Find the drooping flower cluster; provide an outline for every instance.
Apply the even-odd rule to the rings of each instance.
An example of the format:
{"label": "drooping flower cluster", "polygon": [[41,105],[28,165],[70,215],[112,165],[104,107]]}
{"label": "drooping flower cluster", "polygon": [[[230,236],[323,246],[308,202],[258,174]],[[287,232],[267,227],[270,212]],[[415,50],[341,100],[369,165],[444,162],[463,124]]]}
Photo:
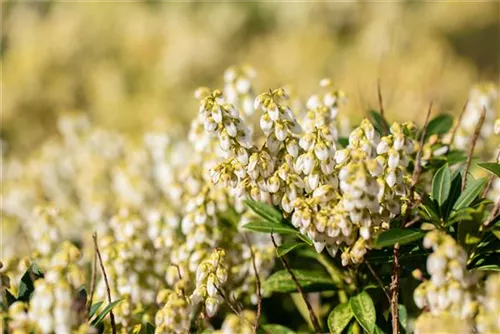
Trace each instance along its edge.
{"label": "drooping flower cluster", "polygon": [[221,330],[214,331],[214,334],[250,334],[254,332],[254,324],[256,320],[256,316],[255,312],[248,310],[243,310],[240,316],[233,314],[229,314],[224,320],[221,326]]}
{"label": "drooping flower cluster", "polygon": [[217,249],[212,252],[209,258],[201,263],[198,268],[196,274],[196,288],[190,298],[195,305],[203,301],[206,314],[210,317],[214,316],[223,300],[223,296],[221,294],[221,290],[228,278],[228,272],[226,260],[226,252],[221,249]]}
{"label": "drooping flower cluster", "polygon": [[[449,315],[457,319],[469,321],[475,316],[478,308],[478,303],[475,299],[476,287],[479,276],[478,274],[469,272],[466,267],[467,256],[465,252],[452,237],[445,234],[439,231],[430,231],[424,239],[424,246],[427,248],[432,248],[433,252],[427,257],[427,271],[431,276],[430,280],[425,281],[418,286],[414,292],[414,299],[416,304],[419,308],[424,309],[433,316]],[[417,321],[417,331],[420,323],[420,325],[425,326],[422,322]]]}
{"label": "drooping flower cluster", "polygon": [[480,297],[479,311],[476,320],[476,327],[479,333],[500,333],[500,273],[490,275],[486,281],[484,295]]}
{"label": "drooping flower cluster", "polygon": [[157,299],[158,304],[163,305],[156,314],[155,319],[156,328],[154,333],[171,333],[180,334],[189,332],[190,329],[192,306],[191,302],[185,294],[185,281],[181,280],[175,285],[174,290],[164,290],[159,293]]}

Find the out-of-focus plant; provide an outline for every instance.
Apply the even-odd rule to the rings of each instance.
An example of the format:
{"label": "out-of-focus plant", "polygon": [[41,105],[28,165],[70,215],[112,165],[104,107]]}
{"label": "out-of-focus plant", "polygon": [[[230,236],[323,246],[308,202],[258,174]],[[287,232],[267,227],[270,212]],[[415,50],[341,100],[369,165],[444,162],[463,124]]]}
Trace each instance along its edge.
{"label": "out-of-focus plant", "polygon": [[398,121],[405,121],[405,116],[416,119],[431,99],[444,110],[457,114],[463,106],[467,89],[478,80],[495,80],[498,76],[498,2],[468,3],[405,2],[291,3],[260,3],[216,4],[139,2],[127,3],[20,3],[7,1],[2,4],[2,150],[18,154],[27,153],[55,132],[54,122],[61,113],[79,111],[87,112],[94,125],[121,130],[140,136],[153,122],[161,132],[167,128],[173,137],[181,135],[194,115],[195,103],[189,98],[191,90],[202,81],[212,86],[227,64],[253,64],[259,72],[259,79],[265,87],[277,87],[286,82],[302,97],[308,95],[318,78],[326,75],[350,93],[351,101],[344,111],[360,120],[364,114],[360,111],[377,106],[377,81],[380,80],[387,115]]}
{"label": "out-of-focus plant", "polygon": [[[383,102],[349,129],[345,114],[349,94],[335,87],[330,79],[321,80],[319,90],[303,102],[284,88],[271,89],[259,95],[253,85],[255,74],[249,67],[232,67],[225,72],[223,89],[199,88],[194,95],[201,104],[185,141],[173,140],[163,131],[146,132],[142,142],[93,126],[85,115],[64,115],[57,123],[61,138],[50,139],[24,160],[7,156],[2,181],[3,252],[1,269],[2,328],[15,333],[75,333],[96,332],[145,333],[293,333],[297,332],[370,333],[496,332],[500,330],[498,313],[498,270],[500,200],[494,188],[500,174],[497,137],[498,125],[491,116],[497,105],[496,86],[474,87],[467,107],[460,119],[435,112],[436,106],[429,106],[422,127],[410,121],[389,123]],[[463,122],[474,110],[480,113],[473,127]],[[464,148],[457,143],[469,141]]]}

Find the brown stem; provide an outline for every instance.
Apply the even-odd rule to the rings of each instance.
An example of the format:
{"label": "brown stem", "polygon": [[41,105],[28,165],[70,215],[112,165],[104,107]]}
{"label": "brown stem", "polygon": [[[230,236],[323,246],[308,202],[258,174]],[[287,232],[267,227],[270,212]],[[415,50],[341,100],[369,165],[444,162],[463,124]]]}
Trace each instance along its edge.
{"label": "brown stem", "polygon": [[248,238],[247,234],[244,234],[245,239],[250,250],[253,268],[256,279],[256,285],[258,301],[257,306],[257,315],[255,324],[254,329],[254,333],[257,333],[259,326],[261,317],[262,309],[262,302],[261,283],[256,264],[254,250],[253,252],[252,246]]}
{"label": "brown stem", "polygon": [[371,273],[374,277],[382,289],[387,298],[390,303],[391,299],[391,298],[389,294],[382,281],[375,271],[371,265],[368,261],[365,261]]}
{"label": "brown stem", "polygon": [[94,255],[92,268],[91,277],[90,289],[88,305],[88,314],[90,314],[91,307],[93,302],[93,297],[95,290],[96,279],[97,273],[97,252],[95,252]]}
{"label": "brown stem", "polygon": [[[284,256],[281,257],[279,257],[283,265],[291,277],[293,282],[304,301],[309,312],[310,319],[313,326],[317,334],[322,332],[321,327],[312,307],[297,279],[293,273],[287,261]],[[274,238],[273,233],[271,233],[271,239],[275,248],[278,249],[278,246]]]}
{"label": "brown stem", "polygon": [[432,109],[433,103],[431,102],[428,109],[426,116],[419,143],[419,149],[416,156],[414,171],[412,177],[412,181],[410,189],[409,199],[408,206],[405,217],[404,221],[408,221],[411,211],[412,207],[415,206],[414,195],[415,189],[422,171],[421,160],[425,138],[429,121],[430,116]]}
{"label": "brown stem", "polygon": [[409,222],[404,225],[405,228],[407,228],[411,226],[419,221],[420,221],[421,218],[418,216],[416,217]]}
{"label": "brown stem", "polygon": [[466,100],[463,107],[458,119],[457,122],[452,130],[452,132],[450,138],[449,145],[453,145],[454,139],[457,131],[460,126],[461,122],[467,106],[468,104],[468,100]]}
{"label": "brown stem", "polygon": [[391,302],[392,324],[392,334],[399,334],[399,315],[398,308],[399,286],[399,242],[394,247],[393,257],[394,259],[393,268],[393,272],[391,280],[391,284],[390,288],[391,292]]}
{"label": "brown stem", "polygon": [[[107,291],[108,302],[111,304],[112,302],[111,296],[111,292],[108,279],[103,262],[101,254],[99,250],[97,238],[97,234],[95,231],[93,235],[95,250],[96,252],[98,257],[101,269],[104,279]],[[115,320],[114,315],[112,310],[110,310],[110,316],[112,331],[113,334],[117,333]]]}
{"label": "brown stem", "polygon": [[486,227],[497,217],[500,212],[500,198],[498,199],[497,199],[488,217],[483,224],[484,227]]}
{"label": "brown stem", "polygon": [[465,170],[462,176],[462,181],[461,188],[462,192],[465,188],[467,180],[467,175],[471,165],[472,157],[475,147],[476,144],[480,134],[480,131],[484,122],[485,117],[486,113],[486,108],[483,108],[482,114],[476,127],[472,138],[471,143],[467,157]]}
{"label": "brown stem", "polygon": [[[495,175],[491,175],[488,180],[488,182],[485,188],[482,193],[481,197],[485,198],[487,195],[496,176]],[[500,149],[499,147],[498,152],[495,161],[495,162],[499,162],[500,160]]]}

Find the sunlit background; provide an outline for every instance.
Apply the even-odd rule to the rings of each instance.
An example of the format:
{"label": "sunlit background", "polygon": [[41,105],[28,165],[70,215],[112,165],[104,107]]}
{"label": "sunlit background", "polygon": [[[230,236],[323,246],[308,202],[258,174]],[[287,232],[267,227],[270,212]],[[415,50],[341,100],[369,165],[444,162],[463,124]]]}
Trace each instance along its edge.
{"label": "sunlit background", "polygon": [[2,3],[2,148],[5,154],[25,154],[37,148],[43,140],[55,134],[56,118],[61,113],[83,112],[89,115],[94,124],[136,135],[147,129],[164,129],[173,134],[183,135],[197,109],[197,101],[191,96],[197,86],[222,87],[222,71],[231,65],[251,64],[257,71],[256,87],[261,91],[287,84],[296,95],[305,97],[316,89],[319,79],[329,77],[348,94],[349,102],[342,113],[361,117],[368,109],[377,107],[377,80],[381,85],[387,117],[394,120],[409,119],[420,120],[431,99],[439,112],[459,113],[472,85],[484,81],[498,82],[500,51],[500,2],[355,2],[326,3],[165,3],[149,2],[117,3],[56,2]]}

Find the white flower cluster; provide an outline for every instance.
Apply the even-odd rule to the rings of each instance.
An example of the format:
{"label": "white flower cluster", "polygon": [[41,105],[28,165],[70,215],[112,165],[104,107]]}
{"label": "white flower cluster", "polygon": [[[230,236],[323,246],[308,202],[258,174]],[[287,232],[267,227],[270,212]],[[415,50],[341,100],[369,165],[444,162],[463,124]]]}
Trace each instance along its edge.
{"label": "white flower cluster", "polygon": [[157,299],[157,303],[163,305],[155,315],[155,325],[156,323],[155,333],[161,334],[162,333],[170,333],[179,334],[188,333],[190,329],[191,319],[191,314],[193,307],[190,300],[185,295],[184,287],[185,281],[180,280],[175,286],[174,290],[164,290],[159,293]]}
{"label": "white flower cluster", "polygon": [[498,91],[494,84],[483,84],[472,89],[469,94],[468,102],[454,141],[455,146],[459,149],[467,149],[480,118],[483,111],[486,111],[484,124],[481,129],[480,136],[477,142],[476,146],[479,151],[483,150],[488,144],[487,138],[488,138],[494,133],[494,122],[497,116],[496,104],[498,103]]}
{"label": "white flower cluster", "polygon": [[[348,148],[337,151],[337,132],[335,120],[339,104],[344,98],[343,93],[332,89],[329,80],[323,80],[322,85],[328,92],[310,98],[307,104],[309,109],[304,120],[305,133],[287,104],[288,94],[281,88],[259,95],[255,101],[256,110],[262,110],[260,121],[263,138],[251,138],[242,145],[235,139],[222,148],[227,151],[233,147],[230,155],[212,169],[212,180],[234,190],[239,197],[249,195],[252,199],[280,206],[286,214],[291,215],[292,224],[313,240],[316,249],[319,253],[326,247],[333,257],[339,248],[343,248],[343,265],[361,262],[375,235],[392,218],[401,212],[402,205],[409,194],[408,156],[414,152],[413,137],[415,130],[414,123],[394,124],[390,129],[390,134],[382,139],[369,121],[364,119],[361,126],[351,133]],[[202,99],[202,111],[214,101],[214,95],[223,102],[224,98],[216,91]],[[209,133],[218,135],[221,143],[224,139],[222,127],[215,127]],[[210,115],[203,111],[204,123],[211,123]],[[233,110],[234,106],[226,105],[225,110]],[[243,123],[238,119],[241,128],[247,128]],[[258,145],[259,140],[264,141],[263,145]]]}
{"label": "white flower cluster", "polygon": [[456,242],[453,238],[439,231],[430,231],[424,239],[424,247],[428,248],[432,248],[433,252],[427,257],[427,272],[431,275],[431,279],[424,282],[419,285],[414,292],[414,299],[417,306],[429,312],[434,316],[439,316],[442,314],[449,314],[457,319],[468,320],[472,319],[476,314],[478,307],[478,303],[475,299],[476,287],[479,276],[475,273],[468,272],[466,266],[467,257],[465,251]]}
{"label": "white flower cluster", "polygon": [[479,312],[476,318],[476,327],[478,332],[483,334],[492,333],[500,333],[500,274],[496,273],[489,276],[486,281],[484,295],[480,297],[480,301]]}
{"label": "white flower cluster", "polygon": [[214,331],[214,334],[249,334],[254,333],[254,329],[253,325],[256,320],[256,315],[254,311],[248,310],[244,310],[240,313],[241,317],[235,314],[231,314],[227,315],[223,322],[220,330]]}
{"label": "white flower cluster", "polygon": [[251,82],[256,76],[255,70],[249,66],[242,66],[240,67],[234,66],[227,69],[224,74],[224,95],[227,101],[241,109],[248,117],[254,113],[254,98],[255,98]]}
{"label": "white flower cluster", "polygon": [[14,321],[10,325],[14,332],[29,328],[38,333],[69,333],[75,330],[87,328],[87,325],[81,323],[81,318],[74,306],[74,299],[77,295],[77,288],[83,284],[84,280],[84,274],[77,264],[80,254],[79,250],[69,242],[64,242],[51,259],[48,268],[45,268],[44,277],[36,280],[34,283],[34,291],[28,307],[20,302],[13,303],[9,309],[9,315]]}
{"label": "white flower cluster", "polygon": [[210,317],[214,316],[223,301],[221,291],[228,278],[228,272],[226,260],[226,252],[222,249],[217,249],[212,252],[209,258],[201,263],[198,268],[196,274],[196,288],[190,298],[195,306],[196,305],[201,302],[203,302],[205,311],[209,318]]}

